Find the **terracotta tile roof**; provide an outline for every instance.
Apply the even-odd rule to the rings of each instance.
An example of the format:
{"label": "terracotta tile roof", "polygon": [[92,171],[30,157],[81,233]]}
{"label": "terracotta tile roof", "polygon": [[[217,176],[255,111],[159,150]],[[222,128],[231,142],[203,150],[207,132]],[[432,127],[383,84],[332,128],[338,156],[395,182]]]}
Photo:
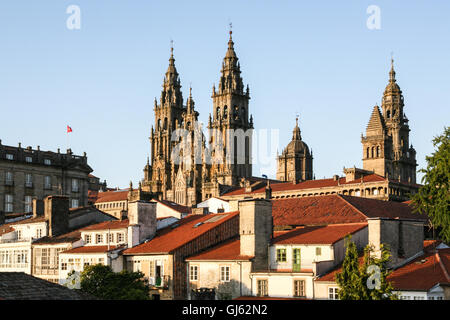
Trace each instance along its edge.
{"label": "terracotta tile roof", "polygon": [[183,213],[190,213],[192,208],[178,204],[177,203],[166,200],[155,200],[153,201],[158,202],[178,212]]}
{"label": "terracotta tile roof", "polygon": [[306,197],[301,198],[279,199],[272,200],[272,210],[274,225],[319,225],[334,224],[355,223],[366,222],[366,217],[360,212],[351,206],[341,197],[334,195],[328,195],[328,196]]}
{"label": "terracotta tile roof", "polygon": [[[335,279],[335,275],[338,273],[342,272],[342,264],[339,264],[339,265],[332,269],[327,273],[323,275],[318,277],[315,281],[333,282],[337,281]],[[360,266],[363,265],[364,261],[363,253],[360,253],[358,259],[359,264]]]}
{"label": "terracotta tile roof", "polygon": [[248,256],[240,255],[240,241],[238,236],[232,239],[224,242],[212,248],[198,254],[190,257],[186,259],[187,261],[194,260],[220,260],[218,261],[225,260],[248,260],[254,257],[252,256]]}
{"label": "terracotta tile roof", "polygon": [[99,253],[104,253],[112,251],[120,248],[124,248],[124,246],[123,245],[119,246],[111,246],[110,245],[109,250],[107,245],[103,246],[89,245],[91,246],[83,246],[75,248],[66,251],[60,252],[66,254],[72,254]]}
{"label": "terracotta tile roof", "polygon": [[127,228],[129,224],[128,218],[123,220],[106,221],[91,225],[80,229],[80,231],[90,231],[101,230],[116,229],[120,229]]}
{"label": "terracotta tile roof", "polygon": [[333,244],[348,235],[367,227],[367,223],[358,223],[356,224],[330,225],[324,226],[297,227],[293,230],[287,231],[278,231],[274,232],[274,238],[272,242],[274,244]]}
{"label": "terracotta tile roof", "polygon": [[[340,185],[361,183],[361,179],[356,179],[352,181],[347,182],[345,177],[340,177],[337,181],[333,178],[314,180],[310,180],[304,181],[294,184],[291,182],[271,182],[272,193],[283,191],[298,190],[318,188],[328,187],[332,187]],[[231,196],[236,195],[251,194],[264,193],[266,185],[264,185],[256,189],[251,192],[245,192],[245,188],[240,188],[229,192],[222,195],[223,196]],[[376,174],[371,174],[363,177],[363,182],[367,182],[386,181],[386,178],[383,177]]]}
{"label": "terracotta tile roof", "polygon": [[413,213],[410,207],[406,204],[390,201],[386,201],[357,197],[338,195],[328,195],[324,196],[282,199],[272,199],[272,208],[274,225],[314,225],[339,224],[365,222],[369,218],[374,218],[378,217],[385,218],[393,218],[424,220],[425,216]]}
{"label": "terracotta tile roof", "polygon": [[114,191],[98,192],[97,201],[96,199],[95,203],[107,202],[118,201],[124,201],[128,199],[128,190],[125,191],[122,190],[118,191]]}
{"label": "terracotta tile roof", "polygon": [[[189,242],[217,226],[237,216],[239,211],[226,213],[202,215],[190,215],[180,220],[168,227],[158,230],[154,238],[149,241],[124,251],[124,254],[142,254],[165,253],[169,253]],[[206,222],[214,217],[221,218],[213,222]]]}
{"label": "terracotta tile roof", "polygon": [[392,282],[394,289],[398,290],[427,291],[437,284],[440,283],[450,283],[450,249],[438,249],[436,253],[432,252],[428,252],[405,265],[395,270],[388,276],[388,280]]}
{"label": "terracotta tile roof", "polygon": [[414,213],[411,206],[407,204],[399,202],[391,201],[384,201],[375,199],[371,199],[359,197],[340,195],[342,198],[369,218],[381,217],[386,218],[413,219],[411,220],[426,220],[429,218],[427,216],[422,214]]}
{"label": "terracotta tile roof", "polygon": [[95,300],[95,298],[78,290],[73,290],[63,286],[20,272],[0,272],[0,300]]}

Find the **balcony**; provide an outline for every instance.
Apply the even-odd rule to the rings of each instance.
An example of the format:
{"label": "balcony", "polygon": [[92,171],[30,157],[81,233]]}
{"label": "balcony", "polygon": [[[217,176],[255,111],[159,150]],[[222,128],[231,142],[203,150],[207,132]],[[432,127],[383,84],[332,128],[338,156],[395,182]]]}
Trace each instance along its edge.
{"label": "balcony", "polygon": [[168,289],[170,284],[170,276],[166,275],[162,277],[159,277],[151,278],[149,282],[152,289]]}

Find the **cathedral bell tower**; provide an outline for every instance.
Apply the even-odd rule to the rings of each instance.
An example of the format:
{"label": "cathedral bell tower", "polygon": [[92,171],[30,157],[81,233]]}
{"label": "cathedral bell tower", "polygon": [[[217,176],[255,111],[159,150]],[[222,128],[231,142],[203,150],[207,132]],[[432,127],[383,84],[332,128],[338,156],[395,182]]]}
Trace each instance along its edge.
{"label": "cathedral bell tower", "polygon": [[171,134],[182,120],[182,115],[184,111],[180,80],[175,64],[175,60],[173,54],[173,45],[171,48],[171,55],[169,61],[169,65],[163,81],[162,90],[159,103],[155,100],[154,104],[155,122],[155,127],[152,126],[150,135],[151,147],[151,166],[147,164],[144,170],[146,177],[144,184],[145,188],[152,192],[159,193],[165,198],[167,190],[171,188],[171,168],[170,164],[173,145],[171,141]]}
{"label": "cathedral bell tower", "polygon": [[401,89],[396,82],[394,66],[392,58],[391,63],[391,69],[389,73],[389,82],[385,89],[382,100],[382,112],[377,105],[374,108],[370,119],[366,129],[366,136],[362,136],[363,152],[363,168],[390,179],[411,183],[416,183],[416,152],[413,147],[409,143],[409,130],[408,120],[404,112],[404,100]]}
{"label": "cathedral bell tower", "polygon": [[302,141],[300,129],[298,125],[298,118],[296,118],[296,125],[293,131],[293,135],[292,140],[278,157],[278,161],[277,174],[276,173],[277,180],[284,181],[291,181],[296,183],[302,181],[313,179],[313,167],[312,163],[313,159],[312,155],[306,143]]}
{"label": "cathedral bell tower", "polygon": [[241,178],[247,178],[252,176],[252,166],[251,162],[252,146],[253,119],[249,114],[249,101],[250,97],[248,84],[245,91],[241,75],[240,64],[234,50],[234,43],[232,39],[232,31],[230,30],[229,35],[228,48],[222,64],[221,75],[217,90],[214,85],[212,90],[213,108],[213,115],[209,122],[208,127],[210,134],[210,139],[212,162],[211,177],[215,177],[220,184],[233,185],[238,185]]}

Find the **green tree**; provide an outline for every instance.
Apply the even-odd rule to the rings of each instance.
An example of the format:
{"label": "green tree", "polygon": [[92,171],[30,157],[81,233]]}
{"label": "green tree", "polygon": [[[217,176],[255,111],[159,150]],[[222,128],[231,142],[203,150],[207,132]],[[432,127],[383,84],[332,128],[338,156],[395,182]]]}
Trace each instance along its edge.
{"label": "green tree", "polygon": [[338,295],[340,300],[393,300],[398,299],[396,295],[392,294],[392,285],[386,279],[390,272],[388,271],[387,264],[391,255],[387,246],[381,245],[381,258],[374,257],[374,247],[371,245],[367,245],[364,250],[364,254],[362,263],[360,263],[358,252],[355,243],[351,240],[351,236],[347,236],[345,241],[346,249],[346,254],[342,266],[342,271],[336,274],[336,282],[339,286],[339,290]]}
{"label": "green tree", "polygon": [[99,264],[87,266],[81,274],[80,279],[80,289],[83,291],[101,299],[114,300],[149,300],[149,288],[147,280],[144,279],[144,274],[140,272],[134,272],[124,271],[117,273],[112,271],[111,267]]}
{"label": "green tree", "polygon": [[412,202],[414,207],[414,211],[419,213],[428,215],[434,228],[440,229],[440,236],[445,242],[450,242],[450,196],[449,192],[450,170],[450,127],[445,127],[443,134],[433,139],[433,145],[436,149],[432,155],[426,157],[427,164],[427,168],[418,171],[424,173],[422,180],[423,186],[419,188],[418,193],[412,196]]}

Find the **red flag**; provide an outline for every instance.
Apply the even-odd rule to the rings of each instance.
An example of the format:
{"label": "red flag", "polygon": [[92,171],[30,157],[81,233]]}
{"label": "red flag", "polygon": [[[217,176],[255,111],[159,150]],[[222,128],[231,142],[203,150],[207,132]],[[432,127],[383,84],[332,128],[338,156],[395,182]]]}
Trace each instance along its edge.
{"label": "red flag", "polygon": [[72,132],[72,128],[71,127],[67,125],[67,133],[68,133]]}

